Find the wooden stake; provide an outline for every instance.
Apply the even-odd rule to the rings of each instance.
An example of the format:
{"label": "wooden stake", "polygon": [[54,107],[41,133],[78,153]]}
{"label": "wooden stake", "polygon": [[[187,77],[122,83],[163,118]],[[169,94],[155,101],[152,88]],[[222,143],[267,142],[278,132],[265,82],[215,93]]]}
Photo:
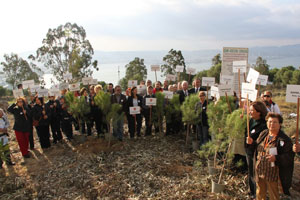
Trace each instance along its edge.
{"label": "wooden stake", "polygon": [[135,124],[135,132],[134,132],[136,136],[136,131],[137,127],[136,122],[136,114],[134,114]]}
{"label": "wooden stake", "polygon": [[296,126],[296,130],[295,141],[296,139],[295,143],[298,144],[299,142],[299,107],[300,99],[298,96],[297,101],[297,115]]}
{"label": "wooden stake", "polygon": [[227,92],[225,92],[226,100],[228,105],[229,113],[233,112],[232,111],[231,108],[228,97]]}
{"label": "wooden stake", "polygon": [[250,133],[249,120],[249,108],[248,97],[248,93],[247,96],[246,100],[247,110],[247,133],[248,137],[250,137]]}
{"label": "wooden stake", "polygon": [[261,82],[259,80],[259,84],[257,92],[257,96],[256,100],[258,100],[260,97],[260,86]]}
{"label": "wooden stake", "polygon": [[150,104],[150,114],[149,125],[153,124],[152,123],[152,106]]}
{"label": "wooden stake", "polygon": [[189,73],[189,77],[188,84],[190,81],[191,73]]}
{"label": "wooden stake", "polygon": [[238,69],[238,80],[239,94],[239,100],[240,98],[239,104],[241,109],[241,104],[242,106],[241,101],[242,97],[241,96],[241,92],[240,79],[240,69]]}
{"label": "wooden stake", "polygon": [[207,85],[207,92],[206,96],[207,104],[208,106],[208,83]]}
{"label": "wooden stake", "polygon": [[155,73],[156,83],[157,81],[157,74],[155,69]]}
{"label": "wooden stake", "polygon": [[244,82],[246,82],[246,73],[244,71]]}
{"label": "wooden stake", "polygon": [[186,144],[185,145],[187,146],[189,134],[189,124],[187,124],[187,131],[186,140]]}

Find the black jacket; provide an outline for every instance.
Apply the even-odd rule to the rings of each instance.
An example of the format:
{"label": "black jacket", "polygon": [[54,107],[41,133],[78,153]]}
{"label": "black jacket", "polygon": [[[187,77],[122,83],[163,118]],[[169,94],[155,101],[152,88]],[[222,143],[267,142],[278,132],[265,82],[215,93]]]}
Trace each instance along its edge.
{"label": "black jacket", "polygon": [[205,100],[203,104],[199,101],[196,105],[195,110],[198,111],[202,106],[202,112],[200,114],[200,120],[201,118],[200,125],[203,126],[208,126],[206,127],[210,126],[208,124],[208,117],[206,113],[207,107],[207,101]]}
{"label": "black jacket", "polygon": [[[155,98],[155,94],[151,94],[153,95],[145,95],[143,99],[142,107],[142,111],[143,115],[150,115],[150,107],[146,105],[146,99],[149,98]],[[152,108],[152,113],[153,111],[153,106]]]}
{"label": "black jacket", "polygon": [[112,104],[117,103],[121,105],[122,107],[122,111],[125,113],[127,113],[127,99],[125,95],[121,94],[120,93],[120,98],[119,103],[115,94],[112,94],[111,97],[111,102]]}
{"label": "black jacket", "polygon": [[[195,90],[196,92],[195,88],[190,88],[192,89],[188,90],[189,94],[193,94],[196,93]],[[201,91],[206,91],[206,88],[202,87],[200,87],[199,89],[198,87],[198,92]]]}
{"label": "black jacket", "polygon": [[[51,118],[50,117],[50,122],[53,123],[57,123],[60,119],[61,111],[60,102],[58,100],[54,100],[54,101],[49,100],[45,105],[47,109],[48,110],[49,110]],[[56,103],[56,106],[53,104]]]}
{"label": "black jacket", "polygon": [[8,109],[8,111],[14,115],[15,121],[13,128],[15,131],[26,132],[30,132],[32,126],[31,117],[31,113],[27,106],[24,107],[24,109],[26,112],[26,118],[25,116],[22,108],[15,105],[17,104],[13,103]]}
{"label": "black jacket", "polygon": [[[51,117],[51,113],[48,107],[44,105],[41,105],[35,104],[32,110],[33,114],[33,118],[34,120],[38,120],[39,121],[39,125],[37,126],[45,126],[49,125]],[[44,119],[44,114],[43,116],[42,112],[44,109],[48,118],[46,119]]]}
{"label": "black jacket", "polygon": [[[129,96],[127,100],[127,113],[130,114],[130,107],[133,107],[133,97],[131,96]],[[138,103],[138,107],[139,105],[142,110],[143,99],[144,98],[139,95],[137,95]]]}
{"label": "black jacket", "polygon": [[[183,90],[179,90],[178,89],[177,94],[179,94],[179,99],[181,105],[184,101],[186,97]],[[189,91],[188,94],[189,95],[190,95]]]}

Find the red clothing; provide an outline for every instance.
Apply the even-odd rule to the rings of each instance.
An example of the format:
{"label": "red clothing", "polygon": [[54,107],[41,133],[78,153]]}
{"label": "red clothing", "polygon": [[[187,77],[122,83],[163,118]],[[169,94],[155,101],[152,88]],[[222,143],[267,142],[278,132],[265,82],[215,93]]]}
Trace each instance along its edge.
{"label": "red clothing", "polygon": [[22,156],[26,155],[28,154],[29,138],[29,132],[25,132],[15,131],[16,138],[18,142]]}
{"label": "red clothing", "polygon": [[163,92],[163,89],[161,87],[160,89],[154,88],[153,90],[153,94],[155,94],[157,92]]}

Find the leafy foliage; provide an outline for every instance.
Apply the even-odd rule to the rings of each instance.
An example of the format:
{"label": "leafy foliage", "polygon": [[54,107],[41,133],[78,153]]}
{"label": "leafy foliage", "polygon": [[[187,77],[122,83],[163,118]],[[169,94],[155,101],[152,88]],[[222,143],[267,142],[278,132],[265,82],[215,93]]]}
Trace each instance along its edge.
{"label": "leafy foliage", "polygon": [[65,96],[67,105],[68,105],[68,111],[72,114],[74,118],[80,121],[81,120],[88,120],[86,119],[85,119],[87,114],[90,112],[90,107],[88,103],[86,101],[84,96],[79,97],[81,98],[75,97],[75,96],[73,92],[67,92]]}
{"label": "leafy foliage", "polygon": [[240,139],[244,137],[244,132],[246,128],[247,124],[247,116],[245,115],[243,115],[243,118],[239,117],[243,114],[243,109],[239,109],[232,112],[232,113],[227,116],[226,123],[225,132],[228,133],[228,139],[231,140],[235,139]]}
{"label": "leafy foliage", "polygon": [[0,141],[0,157],[2,161],[6,161],[6,153],[9,149],[9,145],[3,145],[2,141]]}
{"label": "leafy foliage", "polygon": [[222,64],[221,56],[219,52],[217,55],[216,54],[212,60],[212,64],[213,66],[217,65]]}
{"label": "leafy foliage", "polygon": [[92,61],[92,57],[94,53],[92,46],[86,38],[86,33],[83,27],[77,25],[76,23],[72,24],[68,22],[64,25],[60,25],[60,26],[54,29],[49,29],[45,39],[43,39],[43,46],[39,48],[36,52],[36,56],[31,55],[30,58],[39,62],[43,63],[48,69],[52,69],[54,75],[58,81],[63,81],[63,74],[70,71],[75,82],[83,77],[90,76],[93,74],[92,68],[98,70],[97,65],[97,61]]}
{"label": "leafy foliage", "polygon": [[169,123],[174,120],[180,118],[180,113],[181,113],[179,96],[178,94],[174,94],[172,99],[168,100],[167,104],[166,102],[165,112],[166,122]]}
{"label": "leafy foliage", "polygon": [[193,94],[189,96],[188,96],[183,103],[181,107],[182,115],[182,121],[188,123],[188,124],[192,124],[194,125],[198,123],[200,119],[199,116],[201,110],[196,111],[196,105],[199,101],[198,95],[197,94]]}
{"label": "leafy foliage", "polygon": [[256,60],[256,64],[254,68],[257,71],[261,74],[266,75],[270,74],[269,73],[269,65],[268,65],[266,60],[259,56]]}
{"label": "leafy foliage", "polygon": [[5,54],[4,57],[5,61],[0,64],[3,65],[3,70],[7,78],[6,77],[6,82],[14,87],[18,84],[25,80],[29,80],[33,79],[36,83],[40,83],[39,77],[42,73],[41,69],[34,64],[33,63],[29,63],[25,60],[20,57],[16,54],[12,53],[11,55]]}
{"label": "leafy foliage", "polygon": [[155,108],[153,107],[155,110],[153,112],[152,120],[155,125],[159,127],[160,134],[162,131],[162,123],[165,111],[164,106],[165,99],[164,98],[165,95],[161,92],[157,92],[155,95],[156,99],[156,104]]}
{"label": "leafy foliage", "polygon": [[0,97],[7,96],[8,96],[12,95],[12,91],[5,88],[1,86],[0,87]]}
{"label": "leafy foliage", "polygon": [[194,78],[195,79],[200,78],[198,79],[202,79],[202,77],[215,77],[216,82],[219,82],[220,75],[221,71],[221,67],[222,65],[223,64],[219,63],[218,64],[211,67],[210,69],[201,71],[196,74]]}

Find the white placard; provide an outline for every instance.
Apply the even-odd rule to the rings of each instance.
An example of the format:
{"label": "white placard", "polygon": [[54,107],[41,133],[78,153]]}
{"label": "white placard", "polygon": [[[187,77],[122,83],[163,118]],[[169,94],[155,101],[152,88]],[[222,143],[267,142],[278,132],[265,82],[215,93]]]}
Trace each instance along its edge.
{"label": "white placard", "polygon": [[135,85],[135,88],[138,84],[138,81],[136,80],[129,80],[128,83],[128,87],[134,87]]}
{"label": "white placard", "polygon": [[202,77],[202,86],[214,86],[215,82],[215,78],[213,77]]}
{"label": "white placard", "polygon": [[93,85],[97,85],[98,84],[98,80],[96,79],[92,79],[91,83],[89,84]]}
{"label": "white placard", "polygon": [[49,91],[49,96],[53,96],[57,97],[61,96],[60,90],[55,88],[51,89]]}
{"label": "white placard", "polygon": [[168,91],[163,91],[163,95],[164,94],[166,99],[172,99],[174,94],[172,93],[174,92]]}
{"label": "white placard", "polygon": [[130,107],[130,115],[140,114],[140,107],[138,106],[133,106],[135,107]]}
{"label": "white placard", "polygon": [[176,70],[174,71],[179,72],[183,72],[184,68],[185,67],[181,65],[177,65],[179,66],[176,66]]}
{"label": "white placard", "polygon": [[34,85],[34,80],[27,80],[22,82],[23,89],[25,89],[29,88]]}
{"label": "white placard", "polygon": [[169,81],[175,81],[176,79],[176,75],[168,74],[166,76],[166,80]]}
{"label": "white placard", "polygon": [[63,74],[64,81],[65,80],[72,80],[72,73],[67,73]]}
{"label": "white placard", "polygon": [[159,71],[160,69],[160,65],[151,65],[151,71]]}
{"label": "white placard", "polygon": [[156,101],[157,103],[156,98],[146,98],[146,105],[148,106],[152,105],[150,106],[156,106]]}
{"label": "white placard", "polygon": [[83,85],[88,85],[92,83],[93,79],[92,77],[86,77],[82,78],[82,81]]}
{"label": "white placard", "polygon": [[234,76],[228,75],[220,75],[220,84],[231,85],[233,85],[234,81]]}
{"label": "white placard", "polygon": [[57,84],[55,85],[54,85],[50,88],[53,89],[59,90],[59,85]]}
{"label": "white placard", "polygon": [[69,88],[69,84],[67,83],[60,83],[59,86],[60,91],[61,90],[68,89]]}
{"label": "white placard", "polygon": [[242,98],[247,98],[247,93],[248,95],[248,99],[252,101],[255,101],[257,97],[257,90],[255,89],[255,85],[248,83],[242,83]]}
{"label": "white placard", "polygon": [[41,89],[41,88],[37,90],[38,96],[39,97],[47,97],[48,95],[48,89]]}
{"label": "white placard", "polygon": [[137,88],[137,93],[140,94],[146,94],[147,92],[147,87],[144,85],[138,85]]}
{"label": "white placard", "polygon": [[220,98],[219,89],[218,87],[212,86],[211,87],[210,93],[211,97],[216,97],[214,98],[219,99]]}
{"label": "white placard", "polygon": [[40,85],[34,85],[30,87],[30,92],[32,93],[36,93],[39,88],[40,90]]}
{"label": "white placard", "polygon": [[234,95],[233,90],[233,86],[231,85],[219,85],[218,87],[219,91],[219,95],[222,96],[226,96],[225,92],[226,93],[227,93],[228,96],[230,96]]}
{"label": "white placard", "polygon": [[187,73],[193,75],[197,74],[196,73],[196,69],[194,68],[193,68],[188,67],[187,69]]}
{"label": "white placard", "polygon": [[255,85],[256,84],[259,77],[259,72],[258,72],[252,68],[251,67],[248,73],[247,79],[247,83],[248,82]]}
{"label": "white placard", "polygon": [[8,137],[5,135],[4,135],[0,137],[0,141],[1,141],[3,146],[7,144],[8,144]]}
{"label": "white placard", "polygon": [[233,73],[238,73],[238,69],[240,69],[240,73],[246,73],[247,63],[247,61],[245,60],[241,61],[233,61]]}
{"label": "white placard", "polygon": [[79,83],[75,83],[73,84],[69,84],[69,87],[70,91],[79,91],[80,89],[80,84]]}
{"label": "white placard", "polygon": [[15,98],[23,97],[24,96],[23,91],[22,89],[15,89],[17,90],[13,90],[13,94]]}
{"label": "white placard", "polygon": [[300,98],[300,85],[287,85],[286,96],[286,102],[297,103],[297,98]]}
{"label": "white placard", "polygon": [[[278,155],[277,151],[277,147],[273,147],[269,149],[269,153],[270,155],[274,155],[274,156]],[[271,167],[274,167],[275,165],[275,163],[273,162],[271,162]]]}
{"label": "white placard", "polygon": [[258,84],[265,86],[267,85],[268,81],[268,75],[259,75],[258,79],[256,83],[256,84],[260,85]]}

